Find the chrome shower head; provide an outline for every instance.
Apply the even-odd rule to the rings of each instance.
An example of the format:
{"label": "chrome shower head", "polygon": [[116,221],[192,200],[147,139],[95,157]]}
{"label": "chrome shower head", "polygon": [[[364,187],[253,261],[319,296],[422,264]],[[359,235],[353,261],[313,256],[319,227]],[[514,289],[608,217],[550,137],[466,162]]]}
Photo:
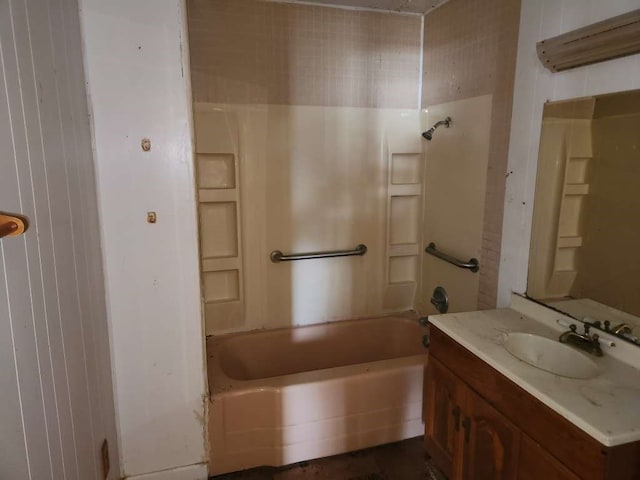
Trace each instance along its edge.
{"label": "chrome shower head", "polygon": [[439,126],[443,125],[449,128],[452,122],[451,117],[446,117],[445,120],[438,121],[435,125],[428,130],[422,133],[422,135],[425,139],[430,141],[432,138],[435,131]]}

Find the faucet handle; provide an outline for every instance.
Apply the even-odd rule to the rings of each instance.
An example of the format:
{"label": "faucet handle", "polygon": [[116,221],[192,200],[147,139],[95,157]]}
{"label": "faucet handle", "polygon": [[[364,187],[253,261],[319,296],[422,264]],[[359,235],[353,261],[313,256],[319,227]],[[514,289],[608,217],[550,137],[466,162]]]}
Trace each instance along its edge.
{"label": "faucet handle", "polygon": [[575,333],[577,329],[576,325],[574,324],[570,324],[569,327],[570,331]]}

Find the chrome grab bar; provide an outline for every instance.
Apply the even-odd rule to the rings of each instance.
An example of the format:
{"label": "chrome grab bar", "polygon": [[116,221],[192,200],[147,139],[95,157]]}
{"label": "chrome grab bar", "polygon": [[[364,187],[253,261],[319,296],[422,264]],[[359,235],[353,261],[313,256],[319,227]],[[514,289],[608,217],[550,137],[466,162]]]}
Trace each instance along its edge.
{"label": "chrome grab bar", "polygon": [[367,247],[363,244],[359,244],[355,249],[351,250],[326,251],[322,252],[314,252],[294,254],[284,254],[279,250],[271,251],[270,258],[272,262],[277,263],[284,261],[290,261],[312,259],[337,257],[352,256],[363,256],[367,251]]}
{"label": "chrome grab bar", "polygon": [[436,249],[436,244],[432,242],[425,248],[425,252],[449,263],[460,268],[467,269],[474,273],[479,271],[480,267],[479,262],[476,258],[471,258],[467,263],[454,257],[441,252]]}

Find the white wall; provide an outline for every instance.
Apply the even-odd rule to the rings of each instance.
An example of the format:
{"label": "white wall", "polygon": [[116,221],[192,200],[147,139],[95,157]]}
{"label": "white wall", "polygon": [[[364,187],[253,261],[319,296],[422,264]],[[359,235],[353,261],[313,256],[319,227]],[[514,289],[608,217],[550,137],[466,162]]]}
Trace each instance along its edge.
{"label": "white wall", "polygon": [[32,225],[24,236],[0,239],[0,479],[103,480],[100,450],[104,438],[108,439],[112,463],[109,479],[119,478],[118,456],[95,181],[82,59],[80,25],[76,0],[50,2],[28,1],[0,1],[0,209],[27,215]]}
{"label": "white wall", "polygon": [[640,88],[640,55],[621,58],[560,73],[552,73],[543,68],[536,55],[536,42],[640,7],[640,0],[612,0],[605,2],[598,0],[522,0],[522,4],[508,170],[499,283],[498,306],[508,305],[510,291],[525,292],[526,285],[535,181],[543,105],[546,100],[559,100],[596,94]]}
{"label": "white wall", "polygon": [[[133,476],[188,466],[180,471],[162,473],[172,478],[205,478],[204,396],[205,388],[203,369],[204,358],[198,266],[198,249],[190,119],[191,112],[186,35],[185,6],[181,0],[80,0],[90,103],[93,115],[95,148],[107,287],[108,311],[114,368],[117,415],[123,475]],[[140,145],[143,136],[151,140],[151,152],[143,152]],[[157,211],[157,224],[146,222],[147,211]]]}

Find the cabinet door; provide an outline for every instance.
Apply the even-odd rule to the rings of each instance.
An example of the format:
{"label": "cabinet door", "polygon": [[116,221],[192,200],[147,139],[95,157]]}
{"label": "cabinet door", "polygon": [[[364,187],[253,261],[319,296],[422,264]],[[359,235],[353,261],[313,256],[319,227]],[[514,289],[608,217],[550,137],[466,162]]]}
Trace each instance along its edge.
{"label": "cabinet door", "polygon": [[462,458],[460,475],[456,474],[452,477],[467,480],[511,480],[516,478],[517,473],[520,438],[520,431],[506,418],[470,389],[466,389],[465,396],[466,400],[461,425]]}
{"label": "cabinet door", "polygon": [[461,408],[458,391],[460,387],[460,380],[434,358],[430,358],[426,369],[424,387],[425,448],[435,464],[447,477],[451,478],[453,461],[456,448],[457,433],[460,429],[461,413]]}

